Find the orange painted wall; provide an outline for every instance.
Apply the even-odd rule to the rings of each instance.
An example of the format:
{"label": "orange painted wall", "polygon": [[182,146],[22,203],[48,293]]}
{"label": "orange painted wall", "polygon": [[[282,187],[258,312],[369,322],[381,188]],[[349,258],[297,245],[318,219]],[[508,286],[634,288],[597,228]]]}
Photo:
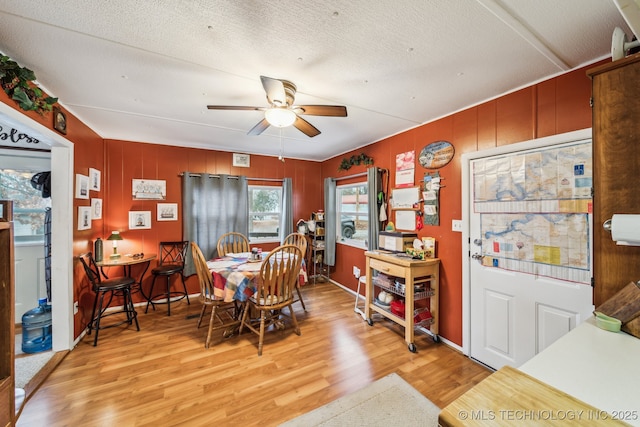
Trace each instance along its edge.
{"label": "orange painted wall", "polygon": [[[537,84],[385,139],[363,148],[325,161],[322,166],[322,177],[336,177],[354,174],[366,170],[363,166],[353,167],[345,172],[338,172],[338,167],[342,160],[354,154],[364,153],[373,158],[376,166],[390,170],[390,188],[395,188],[395,156],[406,151],[415,151],[416,157],[425,146],[434,141],[445,140],[451,142],[455,148],[455,156],[450,163],[438,170],[443,178],[443,187],[440,192],[440,226],[426,226],[417,233],[419,237],[429,236],[437,238],[437,256],[441,259],[440,284],[440,318],[439,335],[456,344],[462,345],[462,243],[460,233],[451,231],[451,220],[462,218],[462,208],[461,155],[466,153],[591,127],[591,109],[589,105],[591,85],[584,68],[562,76]],[[338,243],[336,250],[336,265],[330,277],[355,291],[358,283],[351,271],[354,265],[365,271],[365,259],[363,250]],[[419,185],[426,170],[416,162],[415,181]],[[389,219],[393,221],[393,214],[388,212]]]}
{"label": "orange painted wall", "polygon": [[[161,145],[112,140],[105,140],[105,150],[104,183],[107,190],[104,205],[104,236],[108,236],[112,230],[119,230],[124,240],[118,245],[119,253],[158,253],[158,242],[168,240],[182,240],[182,226],[181,173],[185,171],[200,173],[242,175],[252,178],[292,178],[294,201],[294,218],[309,218],[313,209],[321,205],[321,186],[317,178],[321,173],[321,164],[317,162],[287,159],[284,163],[273,157],[251,155],[251,168],[232,167],[232,153]],[[166,180],[167,194],[166,199],[160,203],[178,203],[179,221],[156,221],[156,200],[132,200],[132,179]],[[128,230],[128,211],[151,211],[152,228],[148,230]],[[195,274],[186,280],[187,287],[190,294],[200,292]],[[148,291],[151,281],[148,273],[142,286]],[[275,243],[259,245],[266,251],[276,247]],[[251,184],[273,185],[273,182],[251,181]],[[105,242],[105,250],[111,251],[110,242]],[[151,268],[157,263],[153,262]]]}

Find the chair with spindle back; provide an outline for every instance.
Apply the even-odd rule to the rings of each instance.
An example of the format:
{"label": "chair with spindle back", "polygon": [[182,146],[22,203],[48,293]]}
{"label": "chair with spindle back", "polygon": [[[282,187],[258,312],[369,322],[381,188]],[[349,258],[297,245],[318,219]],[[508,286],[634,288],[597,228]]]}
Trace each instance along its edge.
{"label": "chair with spindle back", "polygon": [[[294,232],[288,235],[284,240],[283,245],[291,244],[295,245],[299,247],[302,253],[302,257],[305,261],[306,259],[308,243],[307,236],[301,233]],[[298,298],[304,310],[306,311],[306,307],[301,294],[300,285],[299,280],[296,284],[296,289],[298,296]]]}
{"label": "chair with spindle back", "polygon": [[[281,317],[289,317],[294,327],[294,331],[297,335],[301,334],[292,305],[294,301],[294,290],[298,281],[302,260],[302,253],[299,247],[292,245],[282,245],[271,251],[264,259],[261,266],[259,280],[256,281],[256,293],[246,301],[243,312],[239,335],[245,327],[259,336],[258,349],[258,355],[262,354],[263,344],[265,331],[269,326],[274,325],[279,328],[282,323]],[[248,314],[256,311],[260,313],[260,326],[252,324],[252,319],[248,318]],[[285,315],[283,310],[287,306],[289,310],[289,316]]]}
{"label": "chair with spindle back", "polygon": [[218,256],[221,257],[226,255],[229,253],[240,253],[249,252],[250,248],[249,241],[247,237],[241,233],[235,232],[230,232],[222,235],[219,239],[217,243],[217,248]]}

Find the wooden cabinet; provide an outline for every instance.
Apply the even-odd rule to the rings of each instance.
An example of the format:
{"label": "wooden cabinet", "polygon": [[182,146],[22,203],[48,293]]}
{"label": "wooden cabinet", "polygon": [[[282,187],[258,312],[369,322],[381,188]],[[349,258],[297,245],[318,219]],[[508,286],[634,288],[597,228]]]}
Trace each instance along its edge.
{"label": "wooden cabinet", "polygon": [[14,264],[12,207],[10,201],[0,201],[0,307],[3,307],[0,311],[0,350],[0,426],[14,426],[15,412],[15,378],[14,367],[15,351],[14,296]]}
{"label": "wooden cabinet", "polygon": [[[405,329],[405,340],[410,351],[415,352],[416,348],[414,342],[414,327],[421,325],[427,325],[436,342],[438,341],[439,315],[438,301],[439,295],[439,259],[417,260],[407,257],[379,251],[365,251],[366,261],[366,276],[365,317],[370,325],[372,325],[372,314],[377,313],[397,323]],[[404,298],[404,313],[395,314],[390,308],[376,302],[376,295],[379,290],[390,292],[397,297]],[[431,318],[423,318],[424,311],[416,309],[415,302],[420,299],[430,299],[429,308]],[[393,284],[375,280],[381,273],[387,277],[395,278]]]}
{"label": "wooden cabinet", "polygon": [[636,54],[623,59],[591,69],[587,73],[592,80],[593,116],[593,164],[594,274],[594,303],[597,307],[611,297],[630,282],[640,280],[640,247],[618,246],[611,238],[611,233],[603,229],[602,224],[616,213],[629,214],[640,214],[640,196],[637,189],[638,175],[640,168],[640,82],[640,54]]}

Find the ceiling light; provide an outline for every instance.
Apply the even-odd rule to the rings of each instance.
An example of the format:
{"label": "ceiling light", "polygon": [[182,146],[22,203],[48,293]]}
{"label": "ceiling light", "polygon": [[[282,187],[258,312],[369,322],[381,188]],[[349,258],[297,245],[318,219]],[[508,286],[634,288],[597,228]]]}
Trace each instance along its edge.
{"label": "ceiling light", "polygon": [[292,110],[282,107],[273,107],[275,108],[270,108],[265,111],[265,117],[269,124],[273,126],[281,128],[291,126],[295,121],[297,116]]}

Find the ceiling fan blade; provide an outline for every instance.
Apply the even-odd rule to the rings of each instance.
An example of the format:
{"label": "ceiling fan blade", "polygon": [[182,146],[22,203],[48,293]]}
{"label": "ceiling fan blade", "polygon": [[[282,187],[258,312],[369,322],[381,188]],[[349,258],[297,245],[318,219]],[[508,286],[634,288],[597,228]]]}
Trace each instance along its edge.
{"label": "ceiling fan blade", "polygon": [[207,105],[207,108],[211,110],[234,110],[263,111],[267,109],[265,107],[261,107],[239,106],[227,106],[211,105]]}
{"label": "ceiling fan blade", "polygon": [[283,106],[287,105],[287,102],[285,90],[283,82],[281,80],[268,77],[264,76],[260,76],[261,80],[267,96],[267,98],[270,104],[274,104],[278,106]]}
{"label": "ceiling fan blade", "polygon": [[322,133],[310,123],[302,118],[297,116],[295,121],[293,125],[299,130],[305,134],[310,137],[314,137]]}
{"label": "ceiling fan blade", "polygon": [[293,107],[298,114],[321,116],[347,117],[347,110],[345,106],[319,105],[305,105],[303,106],[297,106]]}
{"label": "ceiling fan blade", "polygon": [[270,126],[269,122],[265,119],[262,120],[251,129],[248,133],[248,135],[259,135]]}

